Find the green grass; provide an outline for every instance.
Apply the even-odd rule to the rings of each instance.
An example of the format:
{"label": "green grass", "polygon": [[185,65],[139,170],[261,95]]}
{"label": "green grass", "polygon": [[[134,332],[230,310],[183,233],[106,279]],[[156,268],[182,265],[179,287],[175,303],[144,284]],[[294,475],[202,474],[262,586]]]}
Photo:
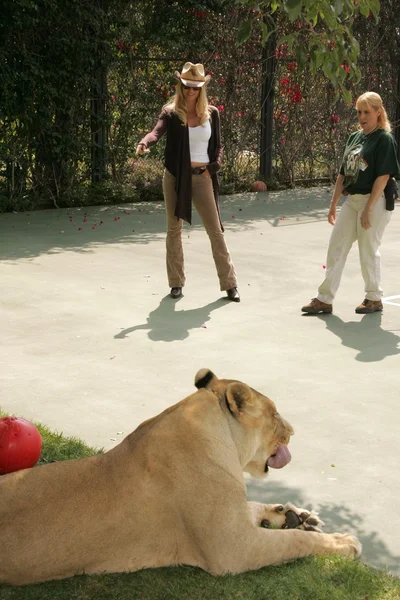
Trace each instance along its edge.
{"label": "green grass", "polygon": [[353,562],[339,557],[328,558],[310,558],[277,567],[269,567],[253,572],[235,576],[213,577],[197,569],[189,567],[179,567],[147,570],[129,574],[94,576],[79,576],[66,580],[21,587],[0,586],[0,600],[157,600],[229,600],[233,599],[252,600],[400,600],[400,582],[382,571],[378,571],[357,562]]}
{"label": "green grass", "polygon": [[45,464],[51,462],[79,458],[83,458],[95,455],[103,452],[103,450],[89,447],[80,440],[76,438],[68,438],[63,436],[62,433],[55,433],[43,425],[37,424],[36,425],[41,434],[43,442],[42,452],[38,464]]}
{"label": "green grass", "polygon": [[[257,571],[235,576],[212,577],[199,569],[188,567],[150,569],[134,573],[98,576],[78,576],[65,580],[21,587],[0,585],[0,600],[229,600],[233,599],[250,600],[400,600],[400,580],[382,570],[378,570],[356,561],[352,561],[339,557],[320,557],[303,559],[285,565],[264,568]],[[90,456],[102,451],[88,447],[79,440],[52,433],[48,428],[38,425],[44,441],[41,463]]]}

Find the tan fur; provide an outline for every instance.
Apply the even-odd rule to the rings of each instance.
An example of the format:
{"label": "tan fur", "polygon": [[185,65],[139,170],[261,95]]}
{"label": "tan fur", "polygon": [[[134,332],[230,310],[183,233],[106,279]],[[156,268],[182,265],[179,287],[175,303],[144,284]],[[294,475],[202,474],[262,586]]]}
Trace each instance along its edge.
{"label": "tan fur", "polygon": [[237,573],[309,555],[336,554],[353,557],[360,553],[361,545],[350,535],[314,533],[309,531],[265,529],[258,526],[264,513],[271,517],[277,506],[247,503],[243,471],[263,478],[266,462],[280,444],[288,442],[294,430],[278,413],[272,401],[239,381],[219,380],[207,370],[201,370],[196,377],[196,385],[206,386],[157,416],[145,422],[110,452],[90,458],[54,463],[0,477],[0,582],[23,584],[68,577],[78,573],[92,573],[133,571],[144,568],[183,564],[198,566],[212,574]]}

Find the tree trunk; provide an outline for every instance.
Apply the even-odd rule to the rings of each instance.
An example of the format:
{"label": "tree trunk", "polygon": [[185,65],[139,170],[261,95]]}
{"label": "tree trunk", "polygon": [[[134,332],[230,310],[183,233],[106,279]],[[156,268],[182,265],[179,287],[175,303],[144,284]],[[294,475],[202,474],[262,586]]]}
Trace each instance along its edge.
{"label": "tree trunk", "polygon": [[107,76],[105,67],[99,66],[96,71],[91,96],[91,165],[92,183],[104,181],[106,173],[107,157],[107,140],[106,117]]}
{"label": "tree trunk", "polygon": [[272,158],[273,150],[272,146],[273,134],[273,118],[274,96],[274,84],[276,65],[275,51],[276,47],[276,35],[272,34],[265,45],[262,52],[262,84],[261,107],[261,128],[260,151],[260,173],[266,179],[272,178]]}

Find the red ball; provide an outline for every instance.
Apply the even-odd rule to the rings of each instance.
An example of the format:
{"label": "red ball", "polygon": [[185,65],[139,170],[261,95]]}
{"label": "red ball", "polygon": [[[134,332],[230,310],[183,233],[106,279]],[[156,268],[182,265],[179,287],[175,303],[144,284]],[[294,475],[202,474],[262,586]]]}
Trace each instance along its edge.
{"label": "red ball", "polygon": [[42,446],[42,438],[37,428],[30,422],[22,418],[16,417],[4,417],[0,419],[0,474],[4,474],[32,467],[36,464],[40,457]]}
{"label": "red ball", "polygon": [[251,191],[256,192],[266,192],[267,190],[267,185],[262,181],[255,181],[252,185],[251,187]]}

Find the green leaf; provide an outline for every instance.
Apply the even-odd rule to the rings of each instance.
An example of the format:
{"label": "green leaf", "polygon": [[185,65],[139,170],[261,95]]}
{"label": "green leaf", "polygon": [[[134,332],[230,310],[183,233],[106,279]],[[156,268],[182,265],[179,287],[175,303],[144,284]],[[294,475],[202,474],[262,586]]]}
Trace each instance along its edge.
{"label": "green leaf", "polygon": [[343,9],[343,1],[341,0],[336,0],[335,2],[334,11],[335,9],[335,14],[338,16],[342,13]]}
{"label": "green leaf", "polygon": [[358,4],[358,9],[359,11],[363,16],[368,17],[370,10],[369,3],[364,1],[362,1],[360,0]]}
{"label": "green leaf", "polygon": [[261,26],[262,34],[262,42],[264,45],[274,31],[275,30],[269,30],[265,22],[263,21],[261,21],[260,26]]}
{"label": "green leaf", "polygon": [[371,11],[374,15],[376,18],[379,14],[380,10],[380,4],[381,6],[380,0],[369,0],[370,9]]}
{"label": "green leaf", "polygon": [[250,20],[243,23],[242,24],[239,29],[237,37],[238,43],[239,46],[245,43],[249,38],[251,34],[252,28],[252,23]]}
{"label": "green leaf", "polygon": [[303,69],[307,62],[307,54],[303,46],[299,45],[296,49],[296,61],[301,69]]}
{"label": "green leaf", "polygon": [[340,25],[339,26],[338,20],[335,14],[334,10],[332,6],[330,6],[326,8],[326,12],[322,13],[321,11],[320,16],[323,20],[324,20],[329,29],[333,30],[333,31],[337,30]]}
{"label": "green leaf", "polygon": [[350,104],[352,99],[352,96],[349,90],[344,86],[342,86],[342,90],[343,98],[347,104]]}
{"label": "green leaf", "polygon": [[275,13],[278,8],[278,2],[274,1],[271,4],[271,8],[270,10],[271,14]]}
{"label": "green leaf", "polygon": [[293,44],[297,38],[297,35],[295,34],[291,34],[283,36],[278,40],[277,45],[286,44],[287,44],[290,51],[292,51]]}
{"label": "green leaf", "polygon": [[286,11],[288,12],[289,18],[291,22],[295,21],[299,16],[301,13],[303,4],[303,0],[287,0],[286,5]]}

